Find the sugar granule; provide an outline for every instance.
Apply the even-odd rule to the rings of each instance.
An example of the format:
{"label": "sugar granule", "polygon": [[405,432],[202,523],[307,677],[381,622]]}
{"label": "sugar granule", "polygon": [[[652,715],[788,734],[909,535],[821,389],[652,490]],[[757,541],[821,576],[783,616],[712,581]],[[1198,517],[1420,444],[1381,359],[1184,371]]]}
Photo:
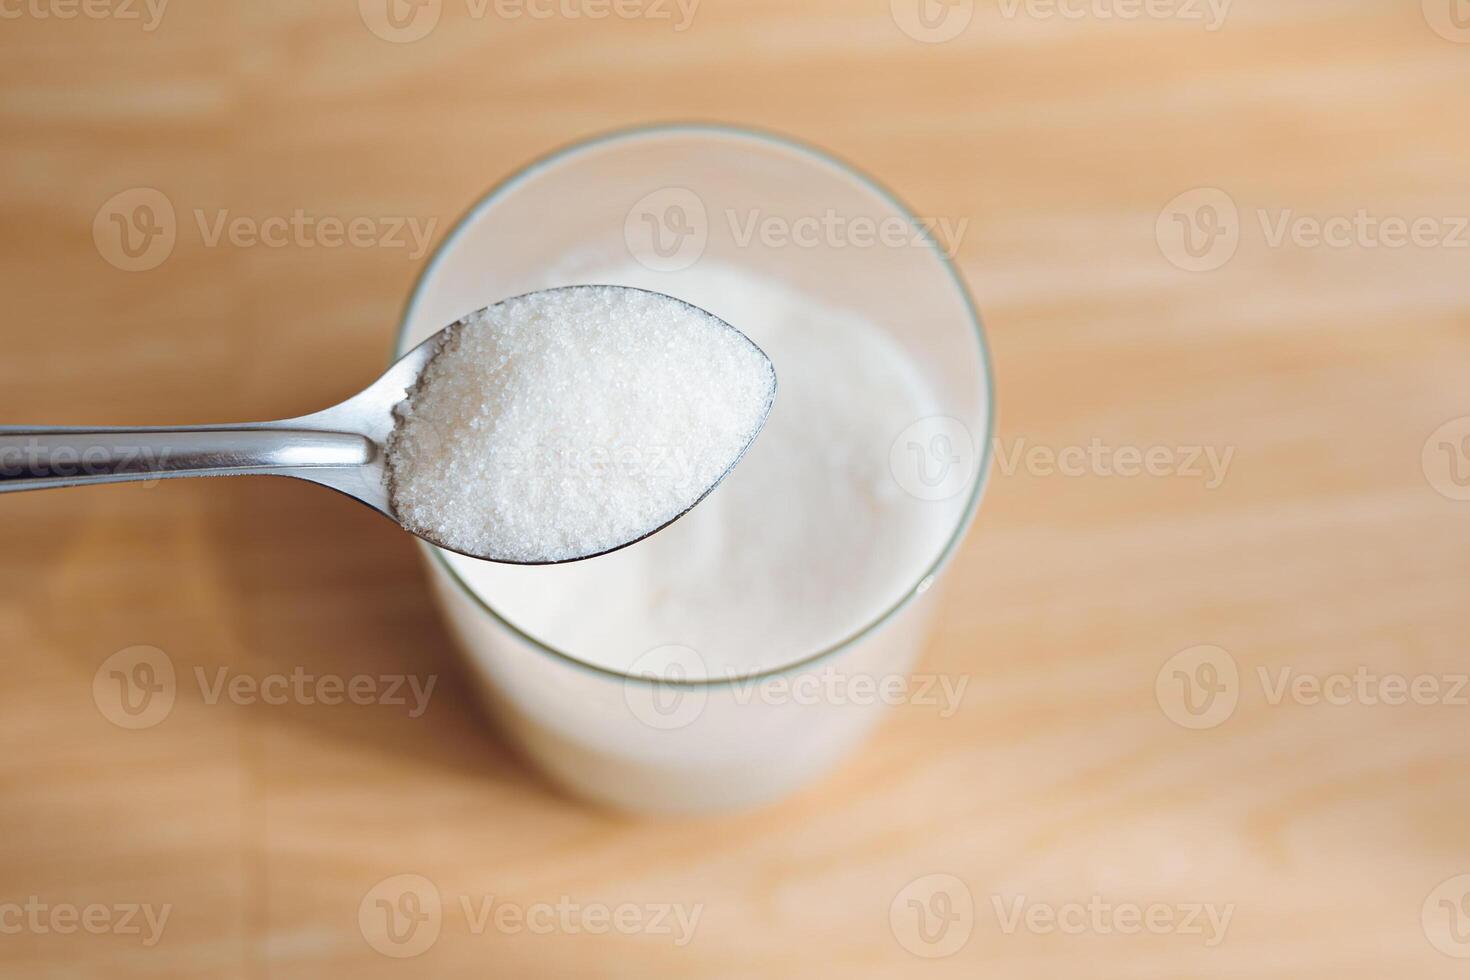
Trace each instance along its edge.
{"label": "sugar granule", "polygon": [[643,537],[688,510],[734,464],[759,429],[772,402],[776,378],[771,363],[745,336],[705,311],[659,293],[613,286],[580,286],[554,289],[515,298],[472,315],[448,330],[409,398],[399,405],[387,457],[393,508],[406,527],[455,551],[518,564],[556,562],[597,555]]}

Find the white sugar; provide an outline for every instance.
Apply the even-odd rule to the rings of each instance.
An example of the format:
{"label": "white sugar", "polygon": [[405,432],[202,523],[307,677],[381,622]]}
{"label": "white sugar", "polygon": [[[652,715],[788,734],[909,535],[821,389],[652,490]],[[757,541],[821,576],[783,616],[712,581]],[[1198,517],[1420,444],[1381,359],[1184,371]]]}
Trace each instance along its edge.
{"label": "white sugar", "polygon": [[388,451],[392,504],[404,526],[452,550],[510,562],[543,564],[596,555],[639,539],[686,512],[733,466],[761,426],[774,394],[775,376],[769,360],[745,336],[704,311],[661,294],[612,286],[578,286],[529,294],[478,312],[450,329],[408,399],[401,404]]}

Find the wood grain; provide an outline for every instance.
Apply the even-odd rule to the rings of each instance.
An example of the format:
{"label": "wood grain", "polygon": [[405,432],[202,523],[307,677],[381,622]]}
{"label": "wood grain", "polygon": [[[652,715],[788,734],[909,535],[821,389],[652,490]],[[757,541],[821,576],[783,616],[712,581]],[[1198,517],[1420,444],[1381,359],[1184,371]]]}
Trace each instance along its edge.
{"label": "wood grain", "polygon": [[[0,274],[6,301],[0,421],[62,424],[209,421],[296,414],[353,391],[385,361],[398,309],[424,259],[397,248],[209,245],[193,214],[391,216],[433,221],[437,238],[487,185],[555,146],[615,126],[688,117],[762,126],[821,144],[882,178],[923,214],[969,220],[958,258],[985,312],[1000,391],[999,464],[979,521],[957,561],[924,670],[971,679],[961,711],[898,708],[861,757],[795,800],[755,814],[691,821],[637,821],[580,807],[546,788],[491,734],[470,701],[407,538],[344,500],[284,481],[188,482],[6,497],[0,581],[0,975],[17,977],[798,976],[1348,978],[1464,976],[1440,884],[1470,871],[1470,707],[1447,689],[1469,670],[1467,516],[1450,471],[1422,464],[1430,434],[1470,413],[1470,234],[1454,229],[1470,212],[1470,30],[1441,34],[1450,0],[1235,0],[1218,31],[1181,17],[1108,18],[1129,5],[1090,0],[1067,19],[1039,3],[982,0],[957,38],[928,44],[904,34],[885,0],[703,0],[685,31],[656,18],[531,18],[448,0],[432,33],[410,44],[375,37],[353,3],[169,3],[159,21],[51,17],[64,0],[35,0],[0,19]],[[208,703],[189,682],[162,724],[126,731],[98,711],[92,678],[110,655],[141,644],[164,651],[181,673],[439,674],[431,710],[414,720],[397,706]],[[695,936],[477,929],[462,907],[490,896],[505,902],[700,906]],[[446,903],[439,940],[417,959],[381,956],[358,929],[358,904],[377,881],[406,872],[431,879]],[[130,187],[157,188],[180,212],[175,250],[150,272],[122,272],[93,244],[92,223],[106,200]],[[1172,723],[1154,688],[1166,661],[1200,644],[1222,647],[1240,669],[1233,715],[1202,731]],[[1240,213],[1238,253],[1207,273],[1177,268],[1155,232],[1168,203],[1197,187],[1224,190]],[[974,902],[955,955],[931,960],[907,949],[889,919],[911,881],[950,874]],[[1065,930],[1006,923],[1017,901],[1064,913],[1075,905],[1231,909],[1223,942],[1180,929],[1124,935],[1116,918]],[[1281,673],[1430,677],[1446,684],[1434,704],[1328,703],[1270,692]],[[1166,476],[1050,472],[1047,453],[1092,446],[1232,453],[1218,486],[1176,461]],[[22,926],[3,907],[33,901],[51,908],[145,904],[172,909],[161,938]],[[1400,248],[1355,231],[1342,248],[1270,236],[1285,214],[1432,220],[1439,240]]]}

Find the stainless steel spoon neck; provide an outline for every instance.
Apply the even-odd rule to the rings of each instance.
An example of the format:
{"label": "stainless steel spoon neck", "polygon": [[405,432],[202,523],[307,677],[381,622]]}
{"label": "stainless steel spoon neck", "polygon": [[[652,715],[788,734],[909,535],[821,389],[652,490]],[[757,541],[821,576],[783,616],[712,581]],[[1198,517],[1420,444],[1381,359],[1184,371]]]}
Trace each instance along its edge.
{"label": "stainless steel spoon neck", "polygon": [[351,496],[397,522],[389,494],[386,449],[396,423],[395,407],[404,399],[437,348],[433,338],[406,354],[368,388],[332,407],[313,414],[280,421],[164,427],[84,427],[0,426],[0,493],[55,488],[188,477],[271,475],[307,480]]}
{"label": "stainless steel spoon neck", "polygon": [[180,427],[88,428],[0,426],[0,492],[187,477],[263,474],[298,475],[303,469],[360,467],[375,460],[380,450],[370,438],[358,433],[313,429],[293,421]]}

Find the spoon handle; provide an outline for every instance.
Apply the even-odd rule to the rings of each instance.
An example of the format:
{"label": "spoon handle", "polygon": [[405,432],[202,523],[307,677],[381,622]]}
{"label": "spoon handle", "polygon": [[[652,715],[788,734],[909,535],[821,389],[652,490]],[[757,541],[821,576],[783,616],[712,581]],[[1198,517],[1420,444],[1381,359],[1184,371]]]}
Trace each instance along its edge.
{"label": "spoon handle", "polygon": [[359,467],[374,460],[378,450],[369,438],[355,433],[301,428],[299,421],[218,426],[119,428],[85,428],[0,426],[0,493],[17,491],[170,478],[264,474],[297,475],[302,469]]}

